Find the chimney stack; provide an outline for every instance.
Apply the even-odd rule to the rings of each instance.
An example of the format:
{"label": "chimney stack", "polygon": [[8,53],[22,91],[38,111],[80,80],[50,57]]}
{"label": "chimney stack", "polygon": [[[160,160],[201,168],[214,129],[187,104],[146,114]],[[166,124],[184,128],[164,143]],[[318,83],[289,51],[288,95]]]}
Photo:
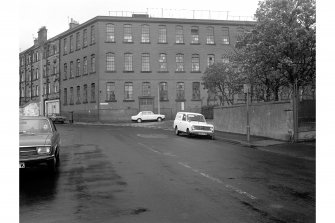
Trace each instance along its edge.
{"label": "chimney stack", "polygon": [[75,28],[76,27],[79,25],[79,22],[75,21],[72,17],[71,20],[69,24],[69,29]]}
{"label": "chimney stack", "polygon": [[38,32],[38,44],[41,45],[47,41],[47,30],[45,26],[44,26],[40,28]]}

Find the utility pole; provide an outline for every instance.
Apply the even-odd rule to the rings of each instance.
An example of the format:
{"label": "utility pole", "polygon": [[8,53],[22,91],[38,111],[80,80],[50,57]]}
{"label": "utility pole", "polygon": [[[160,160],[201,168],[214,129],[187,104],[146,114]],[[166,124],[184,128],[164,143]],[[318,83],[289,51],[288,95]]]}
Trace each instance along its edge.
{"label": "utility pole", "polygon": [[247,142],[250,143],[250,124],[249,115],[250,117],[249,110],[249,98],[250,88],[250,84],[244,84],[244,93],[248,94],[247,95],[246,106],[246,114],[247,118],[246,116],[247,121],[246,126],[247,138]]}
{"label": "utility pole", "polygon": [[159,87],[159,83],[158,85],[158,96],[157,101],[158,99],[158,105],[157,103],[158,107],[158,114],[160,114],[160,96]]}
{"label": "utility pole", "polygon": [[44,109],[43,86],[43,51],[44,53],[43,47],[44,47],[42,43],[40,46],[39,55],[40,53],[40,59],[39,67],[40,72],[39,79],[40,79],[39,84],[40,85],[39,90],[40,91],[39,94],[40,108],[39,115],[42,116],[44,115]]}

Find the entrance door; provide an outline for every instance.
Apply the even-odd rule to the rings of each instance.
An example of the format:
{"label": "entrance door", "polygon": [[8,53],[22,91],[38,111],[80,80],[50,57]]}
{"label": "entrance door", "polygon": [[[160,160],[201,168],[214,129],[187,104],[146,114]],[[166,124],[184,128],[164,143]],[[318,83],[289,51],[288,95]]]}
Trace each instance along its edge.
{"label": "entrance door", "polygon": [[154,99],[152,98],[140,98],[139,101],[139,105],[140,111],[153,111],[154,107],[153,108],[154,104]]}

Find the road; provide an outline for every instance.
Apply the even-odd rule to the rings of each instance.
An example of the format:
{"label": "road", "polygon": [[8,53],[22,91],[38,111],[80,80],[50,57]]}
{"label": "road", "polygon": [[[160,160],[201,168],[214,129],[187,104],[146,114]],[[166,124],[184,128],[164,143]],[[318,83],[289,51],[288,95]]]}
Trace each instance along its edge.
{"label": "road", "polygon": [[226,222],[230,223],[257,222],[315,222],[315,161],[300,159],[231,144],[218,140],[174,135],[172,130],[122,126],[57,125],[62,141],[59,172],[51,177],[44,168],[20,170],[20,222],[68,222],[144,222],[148,223],[167,222]]}

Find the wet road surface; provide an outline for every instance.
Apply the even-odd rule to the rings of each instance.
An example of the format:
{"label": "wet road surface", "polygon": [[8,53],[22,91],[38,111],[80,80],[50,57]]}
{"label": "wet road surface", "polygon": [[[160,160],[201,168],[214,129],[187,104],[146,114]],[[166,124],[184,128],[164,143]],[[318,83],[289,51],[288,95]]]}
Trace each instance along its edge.
{"label": "wet road surface", "polygon": [[195,137],[175,136],[172,131],[157,129],[111,126],[57,125],[61,135],[61,162],[58,173],[52,177],[44,168],[20,170],[20,222],[187,222],[315,222],[315,162],[307,160],[294,158],[230,144],[221,141]]}

